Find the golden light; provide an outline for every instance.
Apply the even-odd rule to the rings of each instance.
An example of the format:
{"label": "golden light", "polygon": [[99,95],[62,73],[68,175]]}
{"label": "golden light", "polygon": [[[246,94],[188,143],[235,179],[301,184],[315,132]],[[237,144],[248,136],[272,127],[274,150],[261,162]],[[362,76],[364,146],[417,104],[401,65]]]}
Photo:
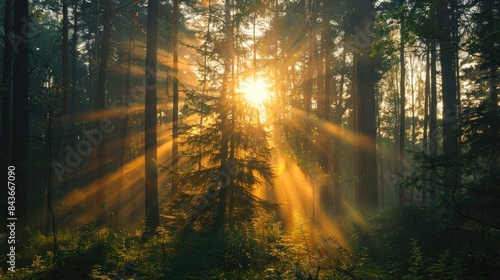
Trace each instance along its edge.
{"label": "golden light", "polygon": [[271,94],[269,89],[270,87],[262,78],[258,78],[254,80],[250,79],[241,83],[240,88],[243,95],[245,99],[249,102],[251,106],[256,107],[262,107],[263,103],[270,100]]}

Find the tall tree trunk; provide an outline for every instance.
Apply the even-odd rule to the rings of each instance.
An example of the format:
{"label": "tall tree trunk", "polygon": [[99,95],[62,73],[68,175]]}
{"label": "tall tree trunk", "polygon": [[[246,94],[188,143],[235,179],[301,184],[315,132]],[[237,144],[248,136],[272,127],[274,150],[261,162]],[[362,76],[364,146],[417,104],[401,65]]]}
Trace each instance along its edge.
{"label": "tall tree trunk", "polygon": [[68,114],[69,110],[69,50],[69,30],[68,7],[68,0],[62,0],[63,7],[62,34],[62,90],[61,88],[62,94],[62,114],[64,115]]}
{"label": "tall tree trunk", "polygon": [[[211,19],[211,0],[208,0],[208,6],[207,25],[207,29],[206,36],[204,44],[203,57],[203,69],[202,92],[202,103],[204,100],[207,87],[208,77],[208,55],[209,57],[208,48],[208,41],[211,35],[210,31]],[[198,171],[200,171],[202,167],[202,148],[200,145],[199,150]],[[200,127],[204,126],[203,125],[203,114],[200,114]]]}
{"label": "tall tree trunk", "polygon": [[[28,179],[27,166],[28,146],[29,136],[28,125],[29,121],[28,102],[29,67],[28,62],[28,33],[27,25],[29,21],[29,0],[16,0],[14,3],[14,33],[17,39],[21,37],[25,42],[19,44],[14,54],[13,69],[13,90],[12,107],[16,114],[12,114],[12,131],[12,164],[15,168],[16,180],[15,184],[16,188],[16,205],[15,214],[8,213],[8,218],[16,216],[17,220],[17,229],[16,244],[27,244],[27,195]],[[27,246],[17,246],[21,250]],[[1,171],[6,173],[6,170]]]}
{"label": "tall tree trunk", "polygon": [[[416,136],[416,128],[415,107],[415,89],[414,84],[415,80],[414,79],[415,70],[414,65],[414,58],[413,54],[410,54],[410,74],[411,96],[411,146],[411,150],[415,150]],[[410,186],[410,192],[407,199],[409,203],[409,204],[413,205],[415,202],[415,188],[414,186]]]}
{"label": "tall tree trunk", "polygon": [[316,48],[315,43],[316,39],[314,23],[315,20],[314,15],[314,5],[316,0],[305,0],[305,4],[307,41],[307,66],[303,94],[304,101],[303,102],[303,117],[301,131],[302,135],[301,140],[303,152],[309,160],[311,154],[313,142],[310,140],[312,129],[311,118],[312,100],[314,89],[314,82],[315,50]]}
{"label": "tall tree trunk", "polygon": [[102,41],[100,28],[101,9],[101,0],[92,0],[92,6],[95,7],[94,20],[95,27],[99,27],[94,30],[93,37],[89,34],[89,41],[93,39],[93,48],[89,43],[88,55],[89,53],[88,78],[88,98],[89,96],[88,112],[91,113],[95,108],[97,91],[98,75],[99,54],[100,52]]}
{"label": "tall tree trunk", "polygon": [[[384,208],[385,201],[385,187],[383,177],[384,179],[384,164],[381,164],[384,162],[383,157],[383,152],[381,132],[381,121],[380,110],[376,110],[377,123],[377,129],[376,127],[377,135],[377,150],[378,154],[377,156],[379,164],[378,187],[379,189],[378,193],[379,197],[379,206],[380,208]],[[380,106],[381,102],[377,97],[376,103],[378,107]]]}
{"label": "tall tree trunk", "polygon": [[[429,116],[429,155],[432,159],[437,155],[438,149],[438,138],[437,115],[437,62],[436,43],[435,39],[431,38],[430,41],[431,56],[430,61],[430,93]],[[429,187],[432,190],[428,192],[431,194],[430,199],[430,204],[433,205],[435,201],[435,191],[433,188],[433,183],[435,180],[435,174],[432,173],[430,178]]]}
{"label": "tall tree trunk", "polygon": [[[423,145],[422,147],[424,154],[428,155],[429,149],[429,136],[428,132],[429,124],[429,114],[430,80],[430,44],[427,40],[426,45],[426,62],[425,79],[424,102],[424,117],[423,140]],[[426,206],[427,202],[427,191],[428,187],[425,183],[422,187],[422,194],[421,202],[422,206]],[[425,175],[426,181],[424,182],[428,183],[428,171]]]}
{"label": "tall tree trunk", "polygon": [[[332,157],[332,175],[338,180],[335,180],[334,200],[335,208],[335,214],[340,215],[344,213],[343,199],[342,194],[342,182],[339,178],[341,173],[341,161],[340,163],[341,155],[341,144],[338,137],[334,137],[333,141],[334,147],[334,151]],[[339,84],[339,90],[334,94],[335,98],[335,117],[334,121],[337,126],[341,128],[343,112],[343,98],[345,79],[345,71],[342,70],[340,79]],[[341,69],[344,69],[346,65],[347,52],[345,47],[342,54]]]}
{"label": "tall tree trunk", "polygon": [[410,56],[410,75],[411,95],[411,146],[411,150],[415,150],[416,136],[416,128],[415,109],[415,81],[414,77],[415,73],[414,62],[414,57],[412,53]]}
{"label": "tall tree trunk", "polygon": [[150,233],[155,232],[159,224],[158,188],[157,159],[157,46],[158,16],[159,0],[148,0],[147,16],[148,14],[147,29],[146,71],[145,69],[146,83],[145,88],[146,92],[145,105],[145,205],[146,231]]}
{"label": "tall tree trunk", "polygon": [[[11,20],[13,0],[6,0],[4,14],[4,32],[5,30],[3,45],[2,83],[0,86],[0,90],[2,106],[2,120],[1,124],[2,128],[1,134],[0,153],[0,158],[1,166],[9,166],[11,159],[11,103],[12,99],[11,94],[12,69],[13,50],[12,45],[9,39],[12,35]],[[0,198],[2,202],[0,205],[2,208],[0,217],[2,221],[6,221],[7,209],[6,201],[7,203],[6,192],[2,191]],[[0,170],[0,176],[1,182],[7,182],[8,175],[6,170]],[[0,233],[7,233],[7,227],[3,227]]]}
{"label": "tall tree trunk", "polygon": [[178,187],[178,163],[179,159],[178,150],[178,113],[179,99],[178,76],[178,41],[179,7],[179,0],[173,0],[173,101],[172,132],[172,170],[173,174],[172,183],[172,194],[176,194]]}
{"label": "tall tree trunk", "polygon": [[[48,237],[50,232],[50,214],[52,199],[52,170],[51,166],[47,166],[46,176],[45,195],[44,199],[43,216],[44,225],[43,232],[44,236]],[[52,162],[52,106],[51,102],[53,101],[49,100],[47,118],[47,139],[46,144],[47,148],[46,159],[47,162]]]}
{"label": "tall tree trunk", "polygon": [[[374,58],[370,56],[370,44],[364,44],[359,46],[359,52],[355,54],[356,58],[356,76],[355,80],[356,84],[355,109],[356,121],[355,158],[355,171],[356,175],[359,179],[356,183],[356,202],[361,211],[366,214],[376,209],[378,204],[376,154],[376,116],[375,111],[376,107],[375,102],[375,63]],[[358,11],[360,22],[369,28],[373,25],[373,18],[370,17],[373,13],[373,4],[371,0],[361,0],[359,4]],[[369,37],[371,42],[373,38]],[[371,32],[368,36],[372,36]]]}
{"label": "tall tree trunk", "polygon": [[[332,62],[330,28],[330,14],[331,0],[323,0],[323,21],[321,42],[322,44],[321,49],[324,59],[324,80],[322,96],[318,100],[319,117],[321,121],[330,122],[330,116],[331,102],[330,102],[332,74],[331,67]],[[323,182],[321,200],[325,210],[329,212],[333,209],[333,188],[331,172],[331,160],[330,156],[332,147],[331,140],[326,131],[319,131],[322,145],[319,149],[319,163],[327,177],[325,181]]]}
{"label": "tall tree trunk", "polygon": [[[69,115],[68,117],[69,109],[69,38],[69,30],[68,7],[68,0],[62,0],[62,10],[63,14],[62,25],[62,43],[61,47],[62,59],[62,80],[59,86],[61,101],[61,117],[60,122],[61,122],[59,135],[57,143],[61,147],[72,143],[71,138],[67,136],[72,134],[69,128]],[[66,180],[60,183],[63,187],[64,193],[67,193],[68,189],[68,186],[72,185],[72,181]]]}
{"label": "tall tree trunk", "polygon": [[[455,120],[454,129],[456,136],[454,136],[456,143],[456,149],[457,153],[454,157],[461,157],[462,152],[461,145],[460,136],[462,133],[462,128],[461,118],[459,117],[462,110],[461,98],[460,73],[460,61],[458,49],[454,46],[460,46],[460,42],[459,23],[461,15],[459,10],[457,1],[450,1],[451,9],[451,21],[450,25],[453,51],[453,58],[452,62],[454,74],[455,82],[455,108],[456,112],[454,116]],[[458,184],[461,180],[462,169],[460,164],[456,164],[455,176]]]}
{"label": "tall tree trunk", "polygon": [[74,114],[77,109],[76,96],[77,98],[77,91],[76,87],[77,83],[77,72],[78,42],[78,7],[79,1],[75,1],[73,8],[74,25],[73,26],[72,49],[72,64],[71,62],[72,70],[71,68],[72,76],[72,80],[71,78],[72,84],[71,96],[70,109],[70,114]]}
{"label": "tall tree trunk", "polygon": [[[400,35],[400,111],[399,135],[398,156],[398,162],[397,166],[399,175],[402,180],[404,178],[405,168],[405,151],[406,129],[405,125],[406,123],[406,97],[405,95],[406,91],[405,84],[406,74],[405,57],[405,53],[404,26],[404,17],[402,14],[401,18]],[[406,198],[405,189],[401,186],[399,186],[399,205],[404,207]]]}
{"label": "tall tree trunk", "polygon": [[[231,165],[235,160],[235,150],[236,146],[235,139],[235,134],[236,118],[235,111],[236,109],[234,92],[235,94],[235,73],[234,64],[233,62],[231,74],[232,73],[230,92],[230,109],[231,113],[230,134],[230,151],[228,161]],[[228,193],[229,193],[228,200],[229,198],[228,219],[228,223],[231,229],[235,228],[234,227],[234,223],[235,197],[235,193],[234,176],[230,172],[229,176]],[[231,39],[231,46],[233,46],[233,43]],[[235,38],[232,35],[231,38]],[[259,118],[258,114],[256,118]]]}
{"label": "tall tree trunk", "polygon": [[[112,0],[107,0],[106,3],[104,13],[104,24],[101,42],[101,58],[99,67],[95,103],[95,112],[99,114],[103,113],[105,109],[106,91],[106,82],[107,70],[110,48],[110,35],[112,11]],[[94,187],[97,188],[96,193],[96,219],[99,221],[106,221],[106,195],[104,181],[106,174],[104,170],[106,165],[105,145],[104,141],[105,137],[102,133],[100,126],[101,120],[94,121],[94,129],[101,133],[101,141],[96,147],[95,157],[93,162],[95,170],[95,182]]]}
{"label": "tall tree trunk", "polygon": [[[440,57],[440,63],[442,75],[443,115],[443,147],[444,155],[451,160],[456,159],[459,151],[458,152],[457,103],[457,93],[455,72],[453,68],[454,52],[454,48],[451,43],[451,35],[448,4],[448,0],[436,0],[437,20],[439,31]],[[454,171],[450,171],[445,177],[445,183],[449,186],[455,186],[457,182],[458,173]]]}

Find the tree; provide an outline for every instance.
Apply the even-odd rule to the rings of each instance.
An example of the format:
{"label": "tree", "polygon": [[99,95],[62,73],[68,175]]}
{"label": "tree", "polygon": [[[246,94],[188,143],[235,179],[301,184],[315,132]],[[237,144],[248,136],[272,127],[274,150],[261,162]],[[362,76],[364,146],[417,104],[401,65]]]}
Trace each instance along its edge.
{"label": "tree", "polygon": [[[1,124],[2,128],[0,147],[0,158],[1,166],[7,166],[10,164],[11,150],[11,104],[12,96],[11,98],[12,64],[13,52],[12,43],[9,39],[12,35],[12,8],[13,0],[5,0],[4,21],[4,29],[5,33],[3,39],[3,52],[2,79],[2,83],[0,87],[2,116],[2,120]],[[6,205],[2,203],[1,207],[3,207],[0,217],[2,220],[6,220]],[[7,182],[7,173],[2,171],[0,178],[3,182]],[[4,191],[0,197],[3,201],[7,201],[5,192]],[[7,231],[5,227],[1,232]]]}
{"label": "tree", "polygon": [[[104,9],[104,23],[101,44],[101,57],[99,67],[98,77],[95,101],[95,111],[98,113],[103,113],[105,109],[106,91],[106,79],[110,48],[110,37],[112,13],[112,0],[107,0]],[[99,166],[105,162],[105,143],[100,143],[96,148],[95,156],[93,162],[96,174],[95,178],[97,190],[96,201],[97,206],[96,211],[96,219],[102,221],[106,221],[106,196],[105,187],[103,183],[106,175],[104,165]],[[94,129],[100,132],[100,120],[94,121]]]}
{"label": "tree", "polygon": [[[438,150],[438,141],[437,134],[438,130],[437,121],[437,69],[437,61],[436,40],[432,38],[430,40],[430,81],[430,87],[429,121],[429,155],[432,157],[436,157]],[[431,195],[431,199],[430,203],[433,204],[435,199]]]}
{"label": "tree", "polygon": [[[443,151],[445,156],[449,157],[450,160],[456,159],[458,152],[458,141],[457,102],[456,74],[453,67],[453,63],[455,55],[455,47],[452,46],[451,37],[449,3],[447,0],[435,0],[436,8],[438,28],[438,38],[440,46],[440,63],[442,74],[443,117]],[[453,185],[457,183],[457,179],[458,173],[455,171],[451,171],[447,179],[448,184]]]}
{"label": "tree", "polygon": [[63,62],[62,71],[62,115],[69,113],[69,64],[69,30],[68,7],[68,0],[62,0],[63,8],[63,16],[62,23],[63,27],[62,34],[63,39],[62,44],[62,64]]}
{"label": "tree", "polygon": [[[405,176],[404,175],[405,169],[404,161],[405,163],[405,153],[406,131],[405,125],[406,121],[406,97],[405,95],[406,91],[405,87],[406,77],[405,54],[405,10],[404,1],[399,1],[403,9],[400,16],[400,82],[400,101],[399,132],[398,155],[398,172],[401,177]],[[405,190],[402,186],[399,189],[399,205],[404,207],[405,201]]]}
{"label": "tree", "polygon": [[[331,66],[332,62],[330,30],[330,21],[331,13],[330,15],[331,0],[324,0],[323,5],[322,34],[321,49],[324,59],[324,81],[322,95],[318,98],[319,110],[318,115],[321,121],[330,122],[331,120],[330,114],[331,106],[330,98],[331,94],[331,81],[333,77]],[[319,150],[319,164],[328,177],[322,190],[322,200],[326,210],[328,211],[332,210],[333,188],[331,177],[331,139],[326,135],[325,131],[320,131],[320,140],[322,144]]]}
{"label": "tree", "polygon": [[178,71],[178,37],[179,29],[178,31],[179,19],[179,0],[173,0],[173,19],[172,17],[173,24],[173,78],[173,111],[172,122],[172,171],[173,175],[172,182],[172,194],[176,194],[178,187],[178,164],[179,160],[178,149],[179,119],[178,121],[179,101]]}
{"label": "tree", "polygon": [[[179,181],[178,203],[183,203],[173,207],[188,210],[188,219],[194,228],[222,233],[226,225],[232,228],[244,222],[250,221],[258,211],[274,209],[271,205],[253,194],[252,190],[258,185],[272,185],[272,171],[269,164],[270,152],[267,142],[268,133],[264,129],[260,121],[256,121],[254,108],[244,99],[239,86],[242,79],[251,76],[252,70],[243,62],[246,54],[250,54],[242,43],[249,39],[240,28],[251,16],[247,5],[234,6],[234,1],[230,0],[208,6],[209,11],[214,11],[209,16],[209,23],[223,23],[223,28],[213,29],[211,24],[209,34],[205,30],[199,31],[205,42],[197,49],[204,61],[200,66],[201,85],[202,91],[189,91],[184,102],[183,114],[198,114],[203,122],[189,122],[189,115],[183,118],[182,131],[183,135],[181,144],[185,155],[181,169]],[[212,50],[206,46],[215,46]]]}
{"label": "tree", "polygon": [[158,187],[157,160],[157,46],[158,24],[158,16],[159,0],[148,0],[148,5],[147,12],[148,16],[147,25],[147,37],[146,66],[145,70],[146,80],[145,91],[146,89],[145,106],[145,203],[146,233],[153,233],[159,225]]}
{"label": "tree", "polygon": [[16,39],[16,43],[19,42],[14,49],[13,76],[13,90],[12,107],[15,112],[12,116],[12,133],[12,164],[15,168],[16,178],[16,194],[15,215],[17,218],[19,229],[16,244],[27,244],[27,208],[28,166],[28,147],[29,136],[28,125],[29,121],[28,102],[28,80],[29,76],[28,51],[28,39],[29,5],[28,0],[16,0],[14,4],[14,35]]}
{"label": "tree", "polygon": [[70,112],[74,113],[76,109],[76,103],[77,93],[76,89],[78,80],[77,74],[78,56],[78,33],[79,29],[78,20],[78,11],[79,1],[74,1],[73,11],[74,23],[73,23],[72,46],[71,44],[72,50],[72,61],[71,68],[72,76],[71,80],[72,84],[70,108]]}
{"label": "tree", "polygon": [[[377,190],[376,145],[376,137],[375,90],[376,86],[375,73],[375,59],[370,53],[370,43],[373,41],[372,34],[364,34],[370,38],[370,42],[363,42],[357,45],[358,48],[354,58],[355,64],[355,77],[354,81],[356,90],[355,93],[355,119],[356,135],[354,151],[355,155],[355,173],[358,178],[356,185],[356,203],[362,212],[367,213],[377,208],[378,201]],[[373,22],[373,4],[371,0],[361,0],[358,4],[358,18],[363,27],[358,30],[358,32],[364,32],[364,30],[371,30]]]}

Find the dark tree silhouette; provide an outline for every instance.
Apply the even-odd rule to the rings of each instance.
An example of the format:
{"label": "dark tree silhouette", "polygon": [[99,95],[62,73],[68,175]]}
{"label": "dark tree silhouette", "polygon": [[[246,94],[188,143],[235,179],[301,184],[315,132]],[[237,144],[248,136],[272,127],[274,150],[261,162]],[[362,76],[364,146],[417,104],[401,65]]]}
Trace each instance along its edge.
{"label": "dark tree silhouette", "polygon": [[157,45],[158,23],[158,16],[159,0],[148,0],[148,4],[147,13],[148,17],[147,24],[147,39],[146,62],[146,69],[145,73],[146,79],[145,116],[145,204],[146,232],[150,233],[154,232],[159,225],[158,187],[157,154]]}

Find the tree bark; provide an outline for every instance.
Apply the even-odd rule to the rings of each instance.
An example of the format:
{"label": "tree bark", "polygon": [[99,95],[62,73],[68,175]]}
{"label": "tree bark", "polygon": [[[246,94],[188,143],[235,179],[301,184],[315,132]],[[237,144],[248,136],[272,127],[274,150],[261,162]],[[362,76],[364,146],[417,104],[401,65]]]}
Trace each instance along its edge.
{"label": "tree bark", "polygon": [[[2,125],[0,151],[0,158],[1,166],[9,166],[11,159],[11,105],[12,97],[11,95],[12,69],[13,50],[12,45],[9,39],[12,35],[12,8],[13,0],[6,0],[4,14],[4,32],[5,30],[3,45],[2,83],[0,87],[2,112]],[[6,192],[2,191],[0,198],[2,202],[0,205],[1,209],[1,214],[0,218],[5,222],[7,215],[7,205],[4,203],[7,201]],[[1,182],[6,182],[8,177],[6,170],[2,170],[0,173]],[[4,227],[0,232],[1,233],[6,233],[8,228]]]}
{"label": "tree bark", "polygon": [[[332,60],[330,30],[330,14],[331,0],[323,0],[323,23],[322,30],[321,49],[324,59],[324,79],[323,90],[321,98],[318,98],[318,108],[320,112],[319,116],[321,121],[326,123],[331,121],[330,116],[331,102],[330,102],[332,74],[331,67]],[[319,131],[321,143],[323,143],[319,149],[319,164],[326,176],[326,180],[323,182],[321,200],[324,208],[328,213],[333,209],[333,189],[331,169],[331,158],[330,156],[332,147],[330,138],[326,133],[326,131]]]}
{"label": "tree bark", "polygon": [[[424,117],[423,140],[423,145],[422,147],[424,154],[428,154],[429,150],[429,135],[428,131],[429,125],[429,112],[430,82],[431,84],[430,77],[430,44],[427,40],[426,45],[426,63],[425,78],[424,101]],[[426,206],[427,202],[427,191],[428,187],[425,183],[422,187],[422,200],[421,202],[422,206]],[[426,180],[426,183],[428,183],[428,173],[427,171],[425,176]]]}
{"label": "tree bark", "polygon": [[[104,14],[104,24],[101,42],[101,56],[99,68],[95,102],[95,112],[98,114],[103,113],[105,109],[106,91],[106,82],[107,70],[110,48],[110,35],[112,11],[112,0],[107,0],[105,5]],[[102,142],[96,145],[95,157],[93,163],[95,170],[95,182],[94,187],[97,188],[96,193],[96,219],[99,221],[106,221],[107,212],[106,211],[106,195],[104,181],[106,174],[105,169],[106,163],[105,144],[104,135],[102,135]],[[94,122],[94,129],[102,133],[100,126],[101,119]]]}
{"label": "tree bark", "polygon": [[63,7],[62,34],[62,89],[61,87],[62,95],[62,114],[64,115],[68,114],[69,110],[69,34],[68,4],[68,0],[62,0]]}
{"label": "tree bark", "polygon": [[305,133],[302,140],[304,144],[303,146],[306,154],[309,154],[312,143],[309,139],[311,132],[312,127],[310,122],[311,114],[312,99],[313,95],[314,87],[314,72],[315,48],[316,50],[315,41],[316,41],[314,25],[315,18],[314,17],[314,4],[315,0],[305,0],[306,23],[307,27],[308,49],[308,56],[307,69],[305,81],[304,94],[304,110],[305,118],[303,121],[303,133]]}
{"label": "tree bark", "polygon": [[[442,74],[443,117],[443,151],[445,156],[452,160],[457,158],[458,150],[457,95],[456,81],[455,72],[453,68],[453,64],[455,48],[451,45],[451,35],[448,4],[448,0],[436,0],[436,4],[437,20],[439,31],[440,57],[440,63]],[[451,170],[446,176],[445,183],[449,186],[456,186],[458,173]]]}
{"label": "tree bark", "polygon": [[73,25],[72,48],[72,61],[71,65],[72,79],[71,78],[72,84],[70,107],[69,110],[70,110],[70,114],[74,114],[77,109],[76,96],[77,98],[77,91],[76,87],[77,83],[77,68],[78,46],[78,7],[79,1],[75,1],[73,9],[74,25]]}
{"label": "tree bark", "polygon": [[[369,42],[358,46],[360,51],[355,54],[356,72],[355,78],[356,86],[355,106],[356,124],[355,155],[355,169],[356,175],[359,179],[356,183],[356,202],[361,212],[367,214],[376,209],[378,204],[376,154],[376,116],[375,111],[376,107],[375,102],[375,63],[374,58],[370,56],[370,43],[373,41],[372,34],[365,34],[370,38]],[[371,17],[373,10],[373,4],[371,0],[361,0],[358,9],[358,14],[362,24],[367,27],[362,30],[369,29],[371,33],[371,26],[373,26],[373,19]]]}
{"label": "tree bark", "polygon": [[178,76],[178,35],[179,13],[179,0],[173,0],[173,101],[172,132],[172,171],[173,175],[172,182],[172,196],[176,193],[178,189],[178,183],[177,179],[178,175],[178,163],[179,159],[178,150],[178,113],[179,99]]}
{"label": "tree bark", "polygon": [[[335,98],[335,117],[334,121],[336,125],[340,128],[342,123],[342,118],[344,110],[343,102],[343,98],[345,79],[345,72],[342,70],[342,71],[339,83],[339,90],[334,94]],[[338,137],[334,137],[333,143],[334,145],[334,151],[332,157],[332,175],[336,178],[340,178],[341,170],[341,144]],[[342,215],[344,211],[342,189],[342,181],[339,179],[335,180],[334,178],[335,183],[334,198],[335,210],[335,214]],[[341,69],[345,69],[347,52],[345,47],[343,51],[342,58]]]}
{"label": "tree bark", "polygon": [[[438,133],[437,122],[437,71],[436,66],[437,62],[436,43],[435,39],[431,38],[430,41],[431,56],[430,61],[430,93],[429,116],[429,145],[428,149],[429,149],[428,155],[432,158],[436,156],[438,151],[438,141],[437,137]],[[429,195],[430,193],[430,204],[433,205],[435,201],[435,195],[431,194],[436,192],[433,189],[433,182],[435,178],[435,174],[431,174],[430,181],[428,187],[430,188]]]}
{"label": "tree bark", "polygon": [[145,105],[145,205],[146,231],[150,233],[155,232],[159,224],[158,188],[157,159],[157,67],[157,44],[158,22],[158,16],[159,0],[148,0],[147,16],[148,14],[147,30],[146,70],[145,68],[146,83],[145,88],[146,92]]}
{"label": "tree bark", "polygon": [[[406,120],[406,98],[405,94],[406,92],[405,83],[406,75],[405,56],[404,51],[405,53],[404,26],[404,17],[402,14],[401,19],[400,34],[400,120],[399,129],[398,162],[397,169],[398,167],[398,173],[401,179],[405,178],[404,177],[405,169],[405,154],[406,126],[405,128]],[[404,187],[399,186],[398,190],[399,206],[405,206],[406,194]]]}
{"label": "tree bark", "polygon": [[[29,68],[28,59],[28,40],[29,6],[28,0],[16,0],[14,3],[14,33],[17,40],[25,40],[21,42],[14,49],[13,74],[13,91],[12,106],[14,114],[12,114],[12,131],[12,164],[15,168],[16,180],[16,205],[15,216],[17,220],[18,229],[16,239],[16,244],[27,244],[27,198],[28,176],[27,163],[29,134],[28,127],[29,122],[28,101]],[[20,246],[16,248],[26,248],[26,246]],[[8,217],[13,217],[9,213]],[[6,170],[1,171],[6,173]]]}

